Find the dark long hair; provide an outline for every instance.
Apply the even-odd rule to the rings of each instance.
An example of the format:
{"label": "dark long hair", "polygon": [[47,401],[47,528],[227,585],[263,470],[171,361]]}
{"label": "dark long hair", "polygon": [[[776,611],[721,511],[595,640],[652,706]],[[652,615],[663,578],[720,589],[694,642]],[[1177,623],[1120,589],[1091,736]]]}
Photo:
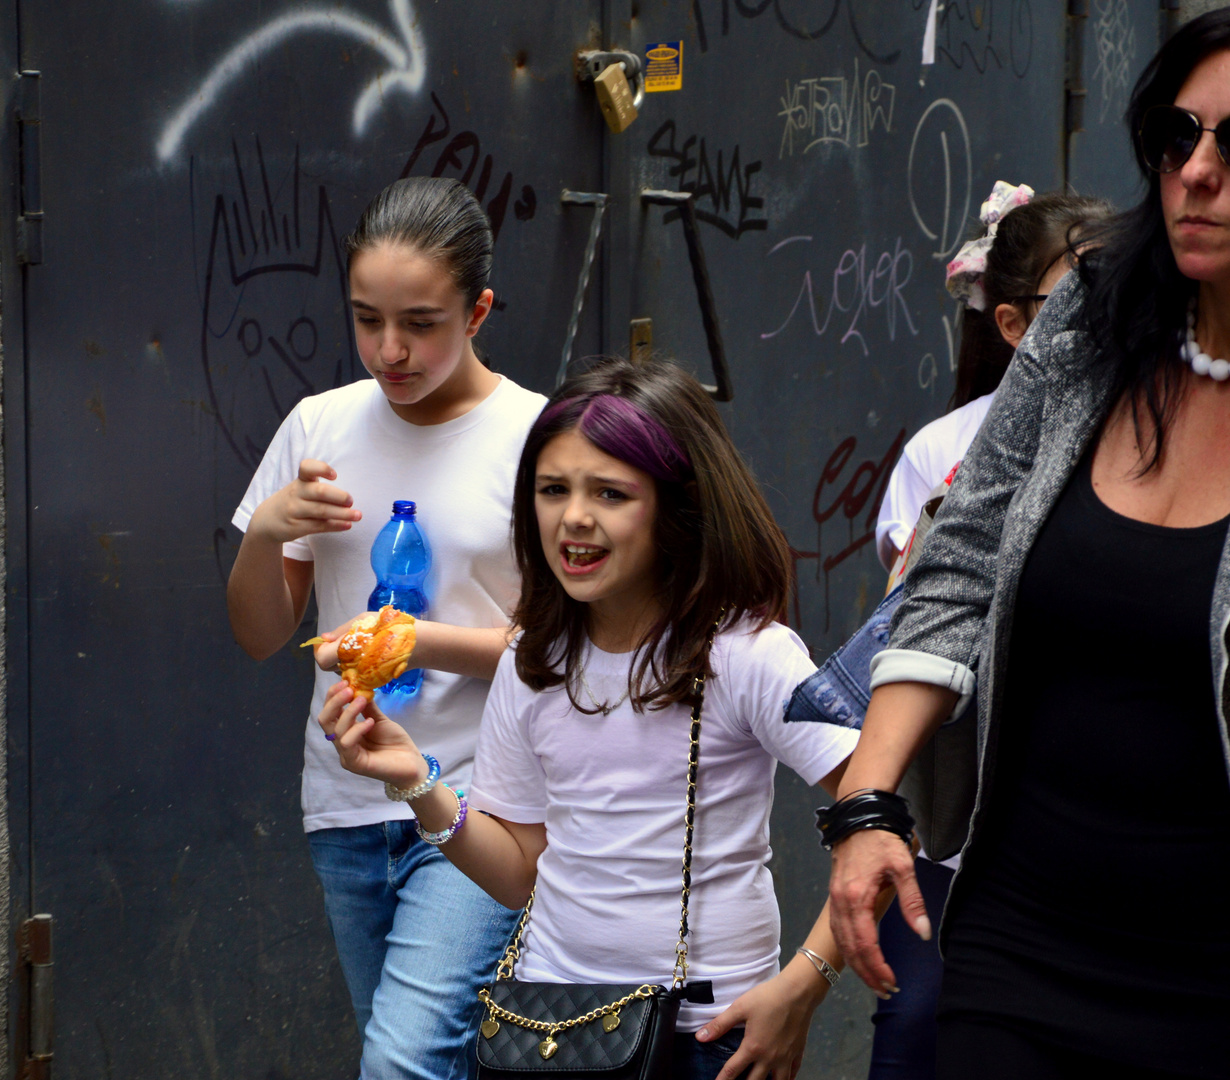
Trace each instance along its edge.
{"label": "dark long hair", "polygon": [[[1021,298],[1036,296],[1043,278],[1053,265],[1079,245],[1091,223],[1104,221],[1114,212],[1109,202],[1099,199],[1053,192],[1039,195],[1030,202],[1012,209],[1000,220],[996,236],[986,256],[986,268],[981,280],[986,303],[983,311],[967,306],[963,316],[955,386],[951,408],[959,407],[998,388],[1015,350],[1002,336],[995,317],[995,308],[1007,302],[1026,312],[1029,302]],[[986,235],[985,226],[977,235]]]}
{"label": "dark long hair", "polygon": [[488,281],[492,263],[493,238],[488,218],[471,192],[457,180],[444,178],[409,177],[395,181],[378,194],[364,210],[354,230],[342,240],[348,272],[355,255],[385,243],[406,245],[446,267],[455,285],[466,300],[467,309],[473,308]]}
{"label": "dark long hair", "polygon": [[[1161,205],[1159,174],[1145,166],[1137,136],[1145,111],[1157,104],[1172,104],[1195,67],[1212,54],[1230,48],[1230,8],[1220,8],[1190,21],[1163,45],[1137,80],[1125,117],[1132,139],[1137,164],[1149,187],[1143,201],[1092,233],[1090,242],[1098,246],[1080,260],[1081,277],[1089,289],[1083,317],[1101,360],[1114,366],[1114,399],[1130,401],[1138,446],[1142,448],[1141,474],[1152,470],[1160,460],[1165,435],[1177,404],[1182,370],[1179,348],[1185,334],[1187,309],[1197,285],[1179,271],[1169,241]],[[1144,433],[1140,421],[1142,409],[1150,416],[1152,430]]]}
{"label": "dark long hair", "polygon": [[638,711],[692,700],[695,677],[708,673],[707,637],[720,617],[725,627],[747,616],[761,629],[785,610],[793,567],[788,544],[708,395],[693,377],[674,364],[657,360],[638,365],[611,358],[570,379],[555,392],[528,435],[518,468],[513,505],[513,539],[523,587],[514,621],[523,631],[515,653],[520,679],[536,691],[563,684],[575,709],[593,713],[579,702],[578,685],[586,647],[587,605],[569,598],[544,556],[535,507],[537,462],[544,445],[562,433],[576,430],[603,452],[647,472],[654,480],[658,502],[655,524],[661,617],[638,648],[629,675],[630,700]]}

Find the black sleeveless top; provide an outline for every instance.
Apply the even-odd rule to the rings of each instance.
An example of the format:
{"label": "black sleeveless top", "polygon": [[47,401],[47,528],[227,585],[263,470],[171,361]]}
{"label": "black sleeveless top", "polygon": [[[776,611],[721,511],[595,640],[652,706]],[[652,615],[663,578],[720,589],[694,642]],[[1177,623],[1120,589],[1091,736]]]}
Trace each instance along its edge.
{"label": "black sleeveless top", "polygon": [[1030,1025],[1051,1043],[1139,1065],[1219,1077],[1230,1071],[1230,789],[1215,705],[1210,639],[1211,599],[1229,520],[1195,528],[1166,528],[1126,518],[1101,503],[1091,485],[1092,449],[1088,451],[1036,539],[1023,572],[1012,625],[1005,699],[987,800],[988,824],[975,843],[953,899],[941,1010],[995,1015]]}

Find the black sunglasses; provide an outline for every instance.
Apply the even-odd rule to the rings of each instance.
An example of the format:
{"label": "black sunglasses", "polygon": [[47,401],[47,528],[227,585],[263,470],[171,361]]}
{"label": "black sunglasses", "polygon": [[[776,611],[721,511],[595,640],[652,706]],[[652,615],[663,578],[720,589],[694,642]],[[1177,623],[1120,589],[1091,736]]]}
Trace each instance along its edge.
{"label": "black sunglasses", "polygon": [[1203,128],[1198,117],[1186,110],[1172,105],[1155,105],[1145,112],[1138,134],[1141,153],[1147,167],[1161,173],[1169,173],[1181,168],[1191,157],[1204,132],[1214,132],[1217,151],[1223,163],[1230,165],[1230,117],[1223,119],[1213,128]]}

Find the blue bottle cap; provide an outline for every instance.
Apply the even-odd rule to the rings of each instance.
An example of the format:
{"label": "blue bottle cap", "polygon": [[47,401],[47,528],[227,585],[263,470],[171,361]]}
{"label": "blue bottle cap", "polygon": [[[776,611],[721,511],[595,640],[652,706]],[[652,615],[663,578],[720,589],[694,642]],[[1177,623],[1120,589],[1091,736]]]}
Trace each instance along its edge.
{"label": "blue bottle cap", "polygon": [[415,502],[406,500],[398,500],[393,502],[393,515],[408,515],[412,517],[416,514],[416,506]]}

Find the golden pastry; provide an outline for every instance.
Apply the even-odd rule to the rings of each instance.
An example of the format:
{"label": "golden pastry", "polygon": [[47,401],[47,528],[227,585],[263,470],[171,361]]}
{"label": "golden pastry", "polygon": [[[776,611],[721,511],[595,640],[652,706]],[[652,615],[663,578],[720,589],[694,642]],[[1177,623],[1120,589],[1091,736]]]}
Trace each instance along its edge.
{"label": "golden pastry", "polygon": [[[338,671],[342,679],[356,692],[370,696],[373,691],[403,674],[409,666],[409,660],[416,642],[415,620],[413,616],[399,611],[389,604],[376,613],[369,613],[357,619],[338,642]],[[303,645],[322,643],[323,639],[314,637]]]}

